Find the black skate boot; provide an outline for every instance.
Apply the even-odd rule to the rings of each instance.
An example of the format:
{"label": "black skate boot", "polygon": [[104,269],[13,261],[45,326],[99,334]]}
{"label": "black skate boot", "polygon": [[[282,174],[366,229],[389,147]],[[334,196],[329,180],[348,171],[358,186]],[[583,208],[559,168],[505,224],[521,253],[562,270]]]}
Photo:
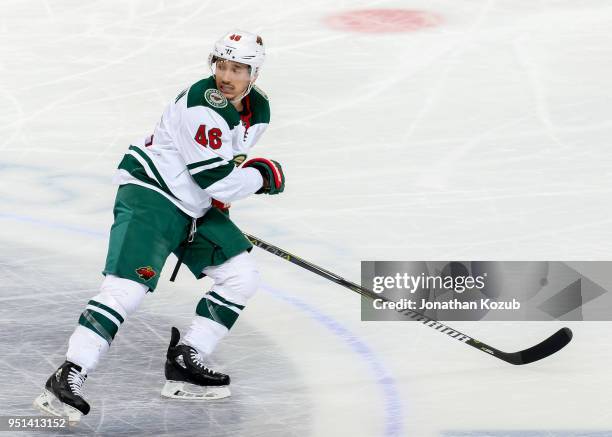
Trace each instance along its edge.
{"label": "black skate boot", "polygon": [[43,392],[34,402],[34,406],[40,409],[44,412],[57,416],[68,416],[69,423],[74,424],[79,422],[81,415],[86,415],[90,412],[90,407],[83,397],[81,391],[82,385],[87,377],[86,373],[82,371],[81,367],[69,361],[65,361],[47,381]]}
{"label": "black skate boot", "polygon": [[167,381],[161,393],[163,397],[196,400],[211,400],[224,398],[230,396],[229,386],[230,382],[230,376],[209,369],[204,363],[201,355],[191,346],[179,344],[180,334],[177,328],[173,327],[165,365],[165,374]]}

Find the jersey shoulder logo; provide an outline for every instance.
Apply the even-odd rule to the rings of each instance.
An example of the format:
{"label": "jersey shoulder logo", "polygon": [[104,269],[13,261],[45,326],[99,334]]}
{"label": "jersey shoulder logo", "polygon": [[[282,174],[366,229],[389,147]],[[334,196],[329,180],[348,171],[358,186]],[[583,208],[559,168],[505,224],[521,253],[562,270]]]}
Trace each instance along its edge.
{"label": "jersey shoulder logo", "polygon": [[228,102],[226,98],[219,90],[212,88],[205,90],[204,97],[207,103],[216,108],[223,108],[227,106]]}

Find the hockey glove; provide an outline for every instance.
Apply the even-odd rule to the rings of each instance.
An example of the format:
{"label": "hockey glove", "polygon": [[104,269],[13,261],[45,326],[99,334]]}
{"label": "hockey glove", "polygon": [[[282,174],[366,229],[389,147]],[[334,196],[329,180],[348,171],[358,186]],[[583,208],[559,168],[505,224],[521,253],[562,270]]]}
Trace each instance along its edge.
{"label": "hockey glove", "polygon": [[285,187],[285,177],[281,166],[278,162],[264,158],[254,158],[245,162],[242,167],[244,168],[251,167],[257,169],[262,175],[264,182],[262,188],[254,194],[261,194],[263,193],[272,195],[282,193]]}

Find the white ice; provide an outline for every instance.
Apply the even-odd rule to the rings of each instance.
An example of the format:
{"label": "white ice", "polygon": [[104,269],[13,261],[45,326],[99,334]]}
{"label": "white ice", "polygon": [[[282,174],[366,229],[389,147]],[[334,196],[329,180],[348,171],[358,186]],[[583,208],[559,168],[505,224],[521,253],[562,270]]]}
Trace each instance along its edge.
{"label": "white ice", "polygon": [[[231,214],[243,229],[357,282],[361,260],[607,260],[612,259],[611,155],[612,3],[600,0],[478,1],[463,0],[259,2],[164,1],[4,0],[0,6],[0,333],[0,416],[37,414],[29,407],[50,373],[63,359],[67,340],[87,299],[96,293],[105,255],[115,189],[109,179],[130,141],[150,133],[166,103],[185,87],[207,74],[206,59],[213,40],[234,26],[262,33],[269,55],[258,83],[271,98],[272,124],[255,152],[281,161],[287,174],[287,189],[282,196],[257,196],[234,204]],[[413,322],[360,322],[358,295],[261,251],[256,256],[265,282],[234,329],[213,357],[215,364],[233,375],[233,397],[214,404],[175,403],[160,399],[164,354],[172,324],[184,329],[208,283],[191,278],[184,269],[176,284],[167,282],[174,260],[167,265],[158,289],[123,327],[105,360],[85,385],[93,408],[76,433],[115,435],[375,436],[484,436],[612,435],[611,323],[573,323],[574,341],[556,356],[528,366],[512,367]],[[329,14],[344,10],[395,7],[431,11],[444,19],[438,27],[411,33],[363,34],[331,30],[322,21]],[[508,351],[530,346],[564,325],[559,322],[454,323],[459,329]]]}

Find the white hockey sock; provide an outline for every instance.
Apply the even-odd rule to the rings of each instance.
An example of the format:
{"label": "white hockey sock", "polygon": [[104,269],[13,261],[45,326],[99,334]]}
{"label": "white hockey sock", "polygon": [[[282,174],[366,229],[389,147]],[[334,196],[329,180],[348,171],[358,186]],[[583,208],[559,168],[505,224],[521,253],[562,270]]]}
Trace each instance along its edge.
{"label": "white hockey sock", "polygon": [[84,371],[88,373],[94,370],[97,365],[100,358],[109,348],[108,342],[98,335],[89,329],[79,325],[69,339],[69,344],[66,359],[80,366]]}
{"label": "white hockey sock", "polygon": [[192,321],[192,323],[188,331],[182,341],[183,343],[193,347],[202,355],[207,356],[211,354],[217,345],[219,341],[227,335],[229,331],[226,327],[208,318],[199,316],[196,315]]}

